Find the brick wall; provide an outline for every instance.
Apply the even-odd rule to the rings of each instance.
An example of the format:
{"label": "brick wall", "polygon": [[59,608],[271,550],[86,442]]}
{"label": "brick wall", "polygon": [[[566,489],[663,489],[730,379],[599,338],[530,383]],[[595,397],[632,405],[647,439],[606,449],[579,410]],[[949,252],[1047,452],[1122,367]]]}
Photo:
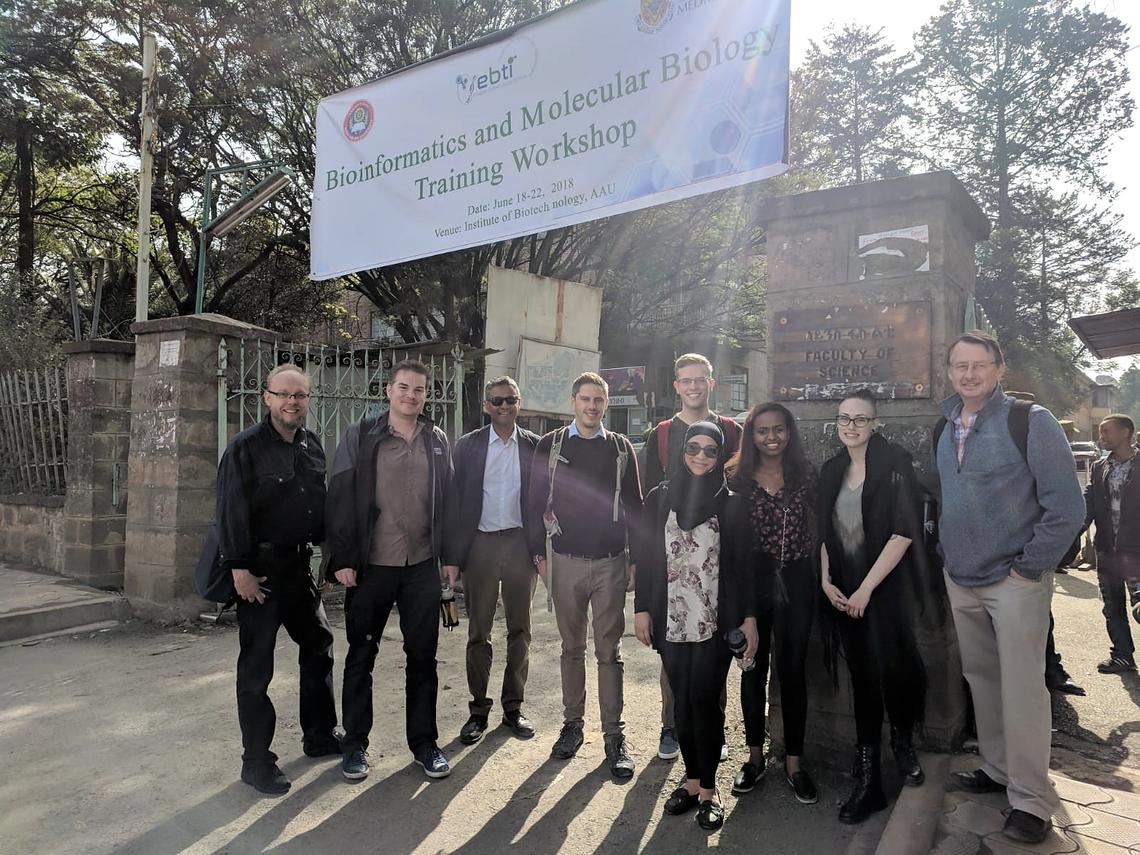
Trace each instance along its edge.
{"label": "brick wall", "polygon": [[25,494],[17,496],[0,496],[0,559],[14,563],[28,565],[54,573],[61,572],[63,555],[63,496],[38,496]]}

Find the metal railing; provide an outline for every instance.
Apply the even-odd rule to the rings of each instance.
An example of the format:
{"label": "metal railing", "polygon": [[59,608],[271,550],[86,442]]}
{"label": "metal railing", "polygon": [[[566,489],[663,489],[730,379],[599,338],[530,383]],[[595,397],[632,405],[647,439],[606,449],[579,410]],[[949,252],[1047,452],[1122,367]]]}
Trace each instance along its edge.
{"label": "metal railing", "polygon": [[425,413],[453,439],[462,431],[461,393],[463,380],[463,363],[453,354],[427,355],[408,348],[346,348],[305,343],[222,338],[219,344],[218,367],[219,460],[230,437],[265,417],[262,393],[266,376],[275,366],[289,362],[303,366],[311,378],[311,400],[306,426],[320,437],[327,459],[331,461],[340,438],[348,426],[366,416],[375,415],[388,409],[384,389],[392,366],[408,356],[419,358],[428,366],[430,375]]}
{"label": "metal railing", "polygon": [[47,367],[39,369],[16,370],[0,373],[0,494],[33,493],[44,495],[58,495],[66,492],[67,437],[68,407],[66,373],[61,367]]}

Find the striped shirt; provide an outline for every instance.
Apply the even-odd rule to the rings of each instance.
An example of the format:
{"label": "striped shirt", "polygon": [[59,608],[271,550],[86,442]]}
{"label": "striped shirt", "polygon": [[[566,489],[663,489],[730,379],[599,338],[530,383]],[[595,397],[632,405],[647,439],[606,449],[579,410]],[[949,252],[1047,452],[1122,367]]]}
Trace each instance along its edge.
{"label": "striped shirt", "polygon": [[952,420],[954,432],[954,437],[957,459],[960,465],[963,458],[966,439],[973,427],[977,417],[978,411],[972,414],[963,418],[964,409],[960,404],[953,416]]}

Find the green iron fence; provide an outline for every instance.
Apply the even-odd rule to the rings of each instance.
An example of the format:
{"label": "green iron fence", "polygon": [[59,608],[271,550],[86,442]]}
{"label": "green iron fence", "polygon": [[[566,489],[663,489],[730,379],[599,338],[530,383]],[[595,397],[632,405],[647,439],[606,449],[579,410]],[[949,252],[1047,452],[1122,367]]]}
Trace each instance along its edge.
{"label": "green iron fence", "polygon": [[275,366],[290,362],[304,367],[311,378],[312,397],[306,426],[319,437],[330,462],[343,431],[354,422],[387,409],[384,391],[392,365],[408,357],[420,358],[429,368],[430,376],[425,413],[454,440],[462,431],[462,402],[463,366],[462,351],[438,352],[441,346],[431,345],[394,348],[342,347],[305,343],[222,338],[218,347],[218,459],[230,438],[266,415],[262,395],[266,376]]}
{"label": "green iron fence", "polygon": [[66,492],[67,430],[68,407],[66,372],[62,367],[47,367],[38,369],[15,370],[0,373],[0,494],[31,493],[43,495],[59,495]]}

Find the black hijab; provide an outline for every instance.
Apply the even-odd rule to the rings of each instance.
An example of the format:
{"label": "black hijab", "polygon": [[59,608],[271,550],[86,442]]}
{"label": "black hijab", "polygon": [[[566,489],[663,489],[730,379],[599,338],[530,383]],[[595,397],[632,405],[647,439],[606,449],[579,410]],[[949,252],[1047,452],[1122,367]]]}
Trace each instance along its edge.
{"label": "black hijab", "polygon": [[667,494],[670,508],[676,513],[678,524],[683,531],[690,531],[721,511],[728,494],[723,467],[726,459],[723,433],[718,425],[708,421],[700,421],[689,426],[685,435],[685,444],[698,435],[712,438],[717,444],[718,454],[713,468],[701,476],[693,476],[684,460],[669,485]]}

